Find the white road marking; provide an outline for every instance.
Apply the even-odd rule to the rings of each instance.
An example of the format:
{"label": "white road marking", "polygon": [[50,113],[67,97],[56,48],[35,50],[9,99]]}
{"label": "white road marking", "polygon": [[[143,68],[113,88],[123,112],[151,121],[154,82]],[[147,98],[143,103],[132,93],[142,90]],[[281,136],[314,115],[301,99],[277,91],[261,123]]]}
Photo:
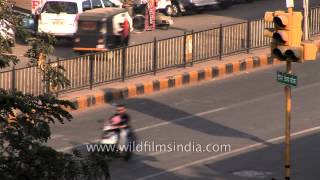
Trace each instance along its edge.
{"label": "white road marking", "polygon": [[54,139],[60,138],[64,136],[65,135],[59,134],[53,134],[50,138],[51,140]]}
{"label": "white road marking", "polygon": [[170,121],[159,123],[136,129],[135,132],[140,132],[146,130],[163,126],[170,124],[171,124],[181,121],[194,118],[208,114],[209,114],[225,110],[228,108],[226,107],[222,107],[220,108],[214,109],[207,111],[199,113],[192,115],[187,116],[175,119]]}
{"label": "white road marking", "polygon": [[[253,99],[246,101],[244,101],[230,105],[223,107],[217,108],[202,112],[196,114],[183,117],[179,118],[169,121],[155,124],[136,129],[135,130],[134,132],[139,132],[167,125],[172,124],[177,122],[186,120],[194,118],[199,117],[213,113],[219,112],[222,111],[236,107],[242,106],[243,105],[252,103],[260,101],[265,99],[270,98],[281,95],[284,93],[282,92],[276,92],[278,93],[269,94],[269,95]],[[92,143],[96,143],[99,142],[100,139],[96,139],[89,142],[87,142],[79,145],[73,146],[69,146],[58,149],[58,151],[67,151],[72,149],[73,148]],[[302,87],[296,88],[292,90],[293,92],[298,91],[299,91],[315,87],[320,85],[320,82],[317,83],[306,85]]]}
{"label": "white road marking", "polygon": [[[251,145],[250,145],[236,149],[233,150],[229,152],[224,153],[206,158],[201,159],[197,161],[194,161],[190,163],[185,164],[166,170],[156,173],[145,176],[137,179],[138,180],[145,180],[159,176],[172,172],[180,170],[186,168],[203,163],[208,161],[213,160],[238,153],[242,153],[249,150],[250,149],[261,147],[265,147],[266,146],[265,143],[256,143]],[[315,127],[307,129],[290,134],[294,137],[308,133],[309,133],[320,130],[320,126],[316,126],[318,127]],[[280,136],[280,137],[273,138],[266,141],[268,143],[273,143],[284,139],[285,138],[284,136]]]}

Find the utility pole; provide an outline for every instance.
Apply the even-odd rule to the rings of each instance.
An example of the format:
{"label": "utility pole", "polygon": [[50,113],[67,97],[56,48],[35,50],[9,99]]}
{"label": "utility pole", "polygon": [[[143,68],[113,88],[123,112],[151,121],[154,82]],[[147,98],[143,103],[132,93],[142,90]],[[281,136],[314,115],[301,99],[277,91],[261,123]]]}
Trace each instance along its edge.
{"label": "utility pole", "polygon": [[309,40],[309,23],[308,25],[309,18],[308,20],[309,12],[309,0],[303,0],[304,14],[304,40]]}

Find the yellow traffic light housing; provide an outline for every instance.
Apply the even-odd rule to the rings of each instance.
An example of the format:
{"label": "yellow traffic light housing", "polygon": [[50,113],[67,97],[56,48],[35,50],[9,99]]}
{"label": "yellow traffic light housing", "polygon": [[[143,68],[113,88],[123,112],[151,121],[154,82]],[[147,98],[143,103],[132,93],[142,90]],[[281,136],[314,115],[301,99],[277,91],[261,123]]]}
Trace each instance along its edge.
{"label": "yellow traffic light housing", "polygon": [[302,42],[303,52],[303,60],[308,61],[315,61],[317,58],[318,47],[315,43],[307,42]]}
{"label": "yellow traffic light housing", "polygon": [[273,22],[274,28],[264,30],[264,35],[271,38],[272,38],[271,49],[271,54],[275,57],[282,61],[287,61],[287,60],[295,62],[302,62],[303,58],[303,47],[301,43],[302,37],[302,19],[303,17],[301,12],[291,12],[277,11],[273,12],[266,12],[264,18],[266,22]]}

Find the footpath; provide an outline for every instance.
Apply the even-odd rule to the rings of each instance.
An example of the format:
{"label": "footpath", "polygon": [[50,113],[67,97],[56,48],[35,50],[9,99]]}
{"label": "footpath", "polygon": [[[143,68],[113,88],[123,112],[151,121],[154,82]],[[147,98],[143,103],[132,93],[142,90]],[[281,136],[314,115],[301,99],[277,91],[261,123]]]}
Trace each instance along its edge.
{"label": "footpath", "polygon": [[189,85],[220,78],[243,73],[259,68],[264,68],[280,64],[281,62],[270,57],[270,48],[263,48],[265,49],[252,50],[249,54],[241,53],[230,56],[223,57],[221,60],[215,59],[209,59],[200,63],[194,64],[191,66],[175,68],[156,73],[156,75],[152,74],[134,77],[123,82],[114,82],[97,86],[92,89],[85,89],[58,95],[60,99],[64,99],[71,100],[75,105],[78,110],[107,103],[112,103],[121,101],[125,99],[147,94],[149,94],[174,88],[178,88]]}

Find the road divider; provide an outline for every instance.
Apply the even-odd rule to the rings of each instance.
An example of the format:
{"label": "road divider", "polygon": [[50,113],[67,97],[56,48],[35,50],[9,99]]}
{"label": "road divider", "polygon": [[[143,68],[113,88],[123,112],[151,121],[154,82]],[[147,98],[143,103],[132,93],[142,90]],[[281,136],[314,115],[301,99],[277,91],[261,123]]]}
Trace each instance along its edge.
{"label": "road divider", "polygon": [[127,86],[123,88],[115,89],[110,89],[93,92],[93,94],[89,95],[82,96],[71,100],[75,105],[77,110],[86,108],[107,103],[112,103],[121,100],[134,97],[141,95],[149,94],[165,90],[167,89],[176,88],[209,80],[225,76],[242,72],[246,72],[254,69],[274,65],[281,63],[281,61],[274,59],[267,55],[259,55],[240,60],[229,62],[224,63],[210,67],[206,67],[202,69],[198,70],[193,70],[172,76],[168,77],[147,82],[139,83]]}

